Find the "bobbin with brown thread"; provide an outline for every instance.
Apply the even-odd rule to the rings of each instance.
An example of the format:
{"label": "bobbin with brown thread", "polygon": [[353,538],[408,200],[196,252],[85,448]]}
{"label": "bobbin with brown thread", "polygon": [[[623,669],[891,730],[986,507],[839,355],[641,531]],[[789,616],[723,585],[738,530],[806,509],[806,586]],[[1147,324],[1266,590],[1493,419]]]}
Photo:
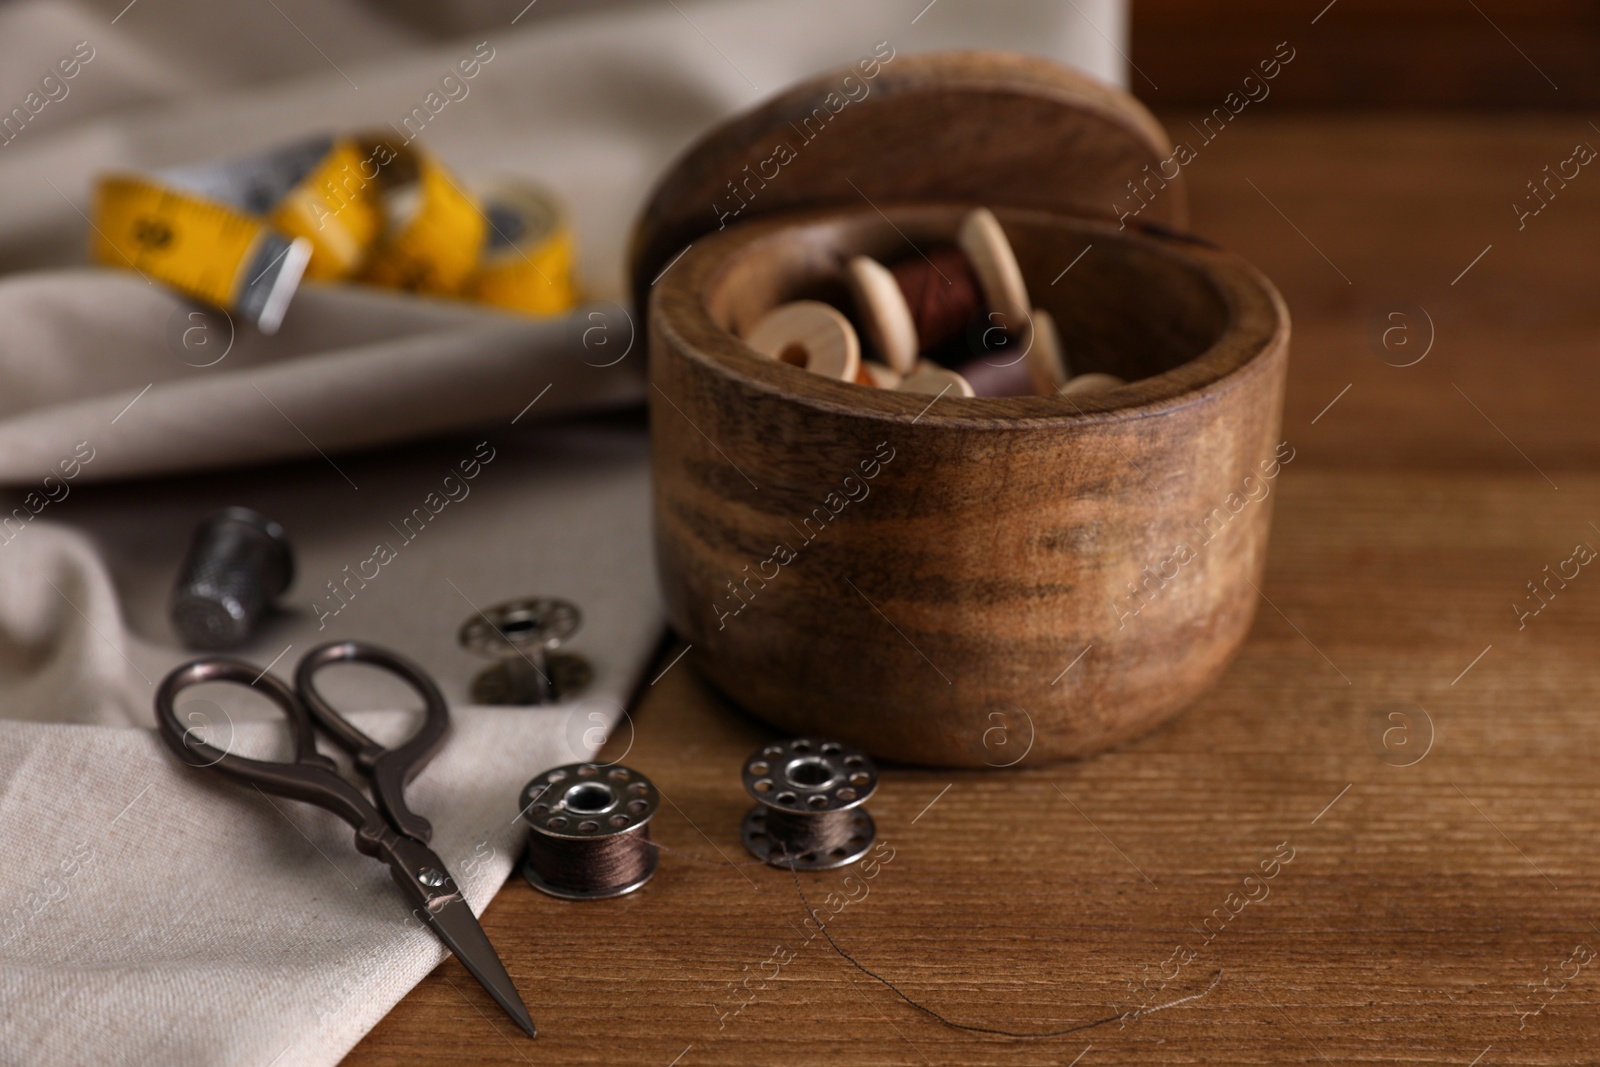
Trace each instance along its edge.
{"label": "bobbin with brown thread", "polygon": [[526,784],[519,799],[521,818],[531,829],[520,872],[534,887],[551,896],[571,900],[607,899],[633,892],[650,880],[658,867],[658,850],[649,837],[649,823],[659,805],[659,793],[646,776],[626,766],[573,763],[550,769]]}
{"label": "bobbin with brown thread", "polygon": [[555,703],[579,693],[592,681],[593,669],[584,657],[557,649],[581,627],[582,614],[575,604],[553,597],[530,597],[510,601],[475,611],[458,630],[458,644],[465,650],[496,661],[475,677],[470,688],[473,701],[480,704],[535,706]]}
{"label": "bobbin with brown thread", "polygon": [[865,754],[832,741],[802,738],[763,746],[748,759],[743,768],[744,787],[757,802],[743,819],[742,838],[749,853],[772,866],[801,871],[829,870],[851,864],[867,852],[875,837],[875,823],[863,806],[877,788],[878,774],[874,763]]}

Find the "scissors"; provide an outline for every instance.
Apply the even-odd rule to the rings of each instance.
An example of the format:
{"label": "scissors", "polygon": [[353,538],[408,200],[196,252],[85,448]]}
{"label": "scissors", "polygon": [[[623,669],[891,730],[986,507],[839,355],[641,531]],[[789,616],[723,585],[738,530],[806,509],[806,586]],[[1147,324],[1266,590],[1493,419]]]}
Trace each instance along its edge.
{"label": "scissors", "polygon": [[[298,662],[294,690],[274,676],[241,660],[219,657],[199,659],[176,668],[164,678],[153,700],[162,737],[182,760],[269,792],[329,809],[354,828],[356,849],[386,862],[417,917],[424,920],[488,993],[531,1038],[537,1030],[511,979],[440,857],[428,847],[432,825],[407,807],[402,791],[442,745],[450,726],[448,706],[433,680],[417,665],[396,653],[358,641],[339,641],[313,648]],[[263,761],[232,754],[209,744],[179,720],[173,702],[182,690],[208,681],[245,685],[274,702],[287,716],[295,750],[292,762]],[[391,749],[375,742],[334,710],[315,688],[314,674],[332,663],[367,663],[398,677],[423,698],[424,720],[414,737]],[[353,760],[356,770],[368,778],[376,805],[340,774],[333,760],[317,752],[314,726],[320,726]]]}

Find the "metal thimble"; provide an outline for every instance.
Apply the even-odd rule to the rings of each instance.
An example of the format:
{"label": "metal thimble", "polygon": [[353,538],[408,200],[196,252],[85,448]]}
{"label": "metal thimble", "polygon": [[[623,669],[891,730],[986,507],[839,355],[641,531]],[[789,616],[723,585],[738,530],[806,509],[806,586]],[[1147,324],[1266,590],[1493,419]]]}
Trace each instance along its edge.
{"label": "metal thimble", "polygon": [[234,648],[250,638],[273,599],[286,590],[293,578],[293,554],[282,526],[245,507],[230,507],[203,520],[198,526],[174,588],[171,609],[171,623],[186,646],[200,651]]}

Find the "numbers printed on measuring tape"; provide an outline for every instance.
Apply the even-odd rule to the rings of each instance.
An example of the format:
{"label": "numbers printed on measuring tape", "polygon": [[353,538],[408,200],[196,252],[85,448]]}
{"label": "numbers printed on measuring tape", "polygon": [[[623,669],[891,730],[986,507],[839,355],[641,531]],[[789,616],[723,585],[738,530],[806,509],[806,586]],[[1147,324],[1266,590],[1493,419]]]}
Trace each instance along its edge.
{"label": "numbers printed on measuring tape", "polygon": [[134,223],[134,238],[138,243],[152,249],[164,248],[172,242],[173,236],[172,228],[164,221],[160,219],[141,218]]}

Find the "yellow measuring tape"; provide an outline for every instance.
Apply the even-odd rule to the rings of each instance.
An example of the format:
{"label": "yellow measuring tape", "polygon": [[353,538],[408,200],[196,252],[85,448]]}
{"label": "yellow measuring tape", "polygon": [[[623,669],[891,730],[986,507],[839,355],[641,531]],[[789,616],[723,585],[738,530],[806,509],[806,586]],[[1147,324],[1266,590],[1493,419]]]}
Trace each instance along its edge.
{"label": "yellow measuring tape", "polygon": [[571,309],[579,302],[573,275],[576,239],[551,198],[525,185],[500,185],[486,192],[486,213],[491,225],[485,252],[467,286],[467,297],[485,303],[538,315],[557,314]]}
{"label": "yellow measuring tape", "polygon": [[152,175],[109,174],[98,183],[90,255],[100,264],[136,270],[193,298],[225,308],[255,323],[265,333],[275,332],[301,279],[350,280],[438,296],[457,297],[529,314],[560,314],[576,305],[573,234],[554,200],[542,190],[520,183],[497,186],[480,199],[470,193],[430,155],[381,135],[314,138],[254,157],[166,170]]}

